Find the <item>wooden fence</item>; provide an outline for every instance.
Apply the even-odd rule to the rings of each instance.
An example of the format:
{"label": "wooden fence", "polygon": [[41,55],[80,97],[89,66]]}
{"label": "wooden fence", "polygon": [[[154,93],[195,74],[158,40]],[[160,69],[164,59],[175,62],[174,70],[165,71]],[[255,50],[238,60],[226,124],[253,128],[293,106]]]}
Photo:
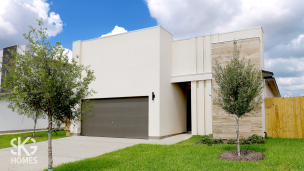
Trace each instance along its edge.
{"label": "wooden fence", "polygon": [[296,97],[276,98],[265,98],[265,113],[266,131],[268,137],[289,138],[304,138],[304,96],[300,97]]}

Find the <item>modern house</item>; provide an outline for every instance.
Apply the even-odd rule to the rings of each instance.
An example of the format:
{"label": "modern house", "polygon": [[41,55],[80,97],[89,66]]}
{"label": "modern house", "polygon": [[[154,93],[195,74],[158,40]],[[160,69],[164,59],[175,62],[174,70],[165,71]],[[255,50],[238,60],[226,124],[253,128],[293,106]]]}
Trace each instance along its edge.
{"label": "modern house", "polygon": [[[235,120],[214,104],[212,98],[213,94],[212,87],[216,86],[212,71],[216,59],[222,64],[228,63],[227,57],[233,52],[233,40],[236,40],[241,47],[240,56],[251,60],[257,69],[264,70],[264,56],[263,31],[261,27],[238,31],[201,36],[180,40],[175,40],[172,34],[160,26],[148,28],[111,36],[82,41],[73,41],[73,57],[79,56],[78,62],[83,65],[88,66],[95,71],[96,80],[89,87],[99,92],[90,98],[95,101],[94,116],[86,119],[82,122],[71,126],[71,133],[76,135],[93,136],[157,139],[176,134],[190,132],[194,135],[204,135],[213,134],[215,138],[235,138]],[[240,120],[240,128],[241,136],[249,136],[253,134],[264,135],[265,129],[265,120],[264,103],[260,109]],[[278,88],[271,72],[263,71],[265,82],[265,88],[262,94],[263,98],[269,97],[280,96]]]}
{"label": "modern house", "polygon": [[[211,97],[215,95],[212,88],[216,88],[216,84],[212,74],[216,59],[223,65],[228,61],[227,57],[232,55],[234,39],[241,45],[240,56],[248,60],[250,59],[257,69],[262,70],[264,79],[264,85],[263,98],[270,97],[280,97],[280,93],[272,72],[264,70],[264,56],[263,31],[261,27],[238,31],[201,36],[180,40],[174,40],[174,35],[159,26],[90,40],[73,42],[73,57],[79,56],[78,63],[88,66],[95,71],[96,81],[89,86],[98,92],[91,98],[95,103],[93,110],[95,116],[87,118],[81,123],[72,124],[70,129],[72,134],[76,135],[93,136],[157,139],[176,134],[190,132],[194,135],[204,135],[213,134],[215,138],[235,138],[235,122],[233,117],[229,116],[213,102]],[[33,120],[17,114],[7,107],[8,103],[0,99],[0,132],[9,132],[29,130],[33,129]],[[253,134],[264,135],[265,129],[265,118],[264,103],[260,109],[241,119],[240,124],[240,135],[246,137]],[[11,58],[9,49],[15,50],[19,53],[25,53],[27,45],[7,47],[0,51],[0,63],[3,57]],[[47,126],[47,120],[39,120],[36,128],[44,130]],[[7,72],[3,70],[0,75],[2,82],[2,74]]]}
{"label": "modern house", "polygon": [[[7,107],[9,103],[4,100],[0,100],[0,134],[3,133],[16,132],[25,131],[29,131],[33,130],[34,126],[34,120],[25,116],[20,115],[16,112],[14,112],[9,108]],[[27,45],[21,45],[18,47],[19,46],[14,46],[3,48],[0,52],[0,62],[6,63],[8,61],[5,59],[11,59],[12,57],[9,51],[9,50],[13,50],[19,52],[17,53],[23,54],[27,49]],[[36,128],[39,130],[40,129],[46,129],[47,125],[47,120],[39,119],[37,122]],[[8,72],[4,69],[0,74],[0,85],[2,85],[3,78],[3,74],[5,74]],[[4,89],[0,89],[0,93],[4,93]],[[2,64],[0,64],[1,69],[2,68]]]}

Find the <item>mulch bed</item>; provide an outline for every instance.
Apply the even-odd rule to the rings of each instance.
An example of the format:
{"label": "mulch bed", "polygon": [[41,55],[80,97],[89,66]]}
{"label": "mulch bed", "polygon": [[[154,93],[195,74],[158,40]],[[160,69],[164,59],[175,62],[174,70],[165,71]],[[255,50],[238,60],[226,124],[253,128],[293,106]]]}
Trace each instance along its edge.
{"label": "mulch bed", "polygon": [[43,137],[41,135],[37,135],[33,136],[34,135],[25,135],[27,136],[23,136],[23,138],[32,137]]}
{"label": "mulch bed", "polygon": [[238,156],[237,151],[238,150],[233,150],[229,151],[226,151],[220,154],[219,158],[227,160],[242,161],[256,161],[263,160],[265,156],[260,152],[257,152],[249,150],[248,150],[246,155],[246,150],[240,150],[241,154],[241,156]]}

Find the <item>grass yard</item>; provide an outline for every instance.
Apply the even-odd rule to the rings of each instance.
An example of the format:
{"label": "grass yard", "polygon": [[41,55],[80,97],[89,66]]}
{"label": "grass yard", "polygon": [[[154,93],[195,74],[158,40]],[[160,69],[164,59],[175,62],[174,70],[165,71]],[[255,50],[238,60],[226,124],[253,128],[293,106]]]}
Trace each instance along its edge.
{"label": "grass yard", "polygon": [[[172,145],[159,145],[141,144],[130,147],[109,153],[96,157],[70,163],[60,165],[54,168],[54,171],[82,171],[86,170],[90,171],[105,170],[222,170],[259,170],[304,170],[304,139],[278,139],[268,138],[266,144],[257,144],[249,146],[249,150],[262,152],[266,156],[264,160],[257,162],[250,162],[228,161],[218,159],[218,157],[222,152],[234,149],[236,149],[236,145],[232,145],[224,144],[208,146],[206,145],[195,145],[202,137],[200,136],[194,136],[188,140]],[[240,148],[243,149],[247,149],[246,144]]]}
{"label": "grass yard", "polygon": [[[21,137],[21,141],[23,142],[26,138],[23,138],[23,136],[27,135],[31,135],[32,133],[33,132],[28,132],[26,133],[10,134],[0,135],[0,149],[3,148],[12,147],[10,143],[13,138],[16,138]],[[35,135],[40,135],[43,137],[34,137],[35,141],[38,142],[43,141],[47,141],[48,136],[48,132],[46,131],[38,131],[40,132],[36,132]],[[62,138],[66,137],[66,132],[65,130],[63,131],[57,131],[58,136],[57,134],[53,132],[52,135],[52,139],[55,139]],[[33,142],[30,140],[25,144],[29,144]],[[17,145],[18,140],[14,142]]]}

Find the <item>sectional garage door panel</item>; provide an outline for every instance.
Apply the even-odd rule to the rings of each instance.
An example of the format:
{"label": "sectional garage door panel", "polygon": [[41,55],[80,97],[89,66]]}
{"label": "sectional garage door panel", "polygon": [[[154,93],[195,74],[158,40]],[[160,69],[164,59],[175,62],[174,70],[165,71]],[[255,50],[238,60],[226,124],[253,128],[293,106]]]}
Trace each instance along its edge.
{"label": "sectional garage door panel", "polygon": [[93,110],[94,112],[94,116],[85,119],[82,123],[82,135],[87,136],[115,137],[130,138],[148,138],[148,97],[134,97],[130,98],[120,98],[106,99],[94,100],[95,102]]}

